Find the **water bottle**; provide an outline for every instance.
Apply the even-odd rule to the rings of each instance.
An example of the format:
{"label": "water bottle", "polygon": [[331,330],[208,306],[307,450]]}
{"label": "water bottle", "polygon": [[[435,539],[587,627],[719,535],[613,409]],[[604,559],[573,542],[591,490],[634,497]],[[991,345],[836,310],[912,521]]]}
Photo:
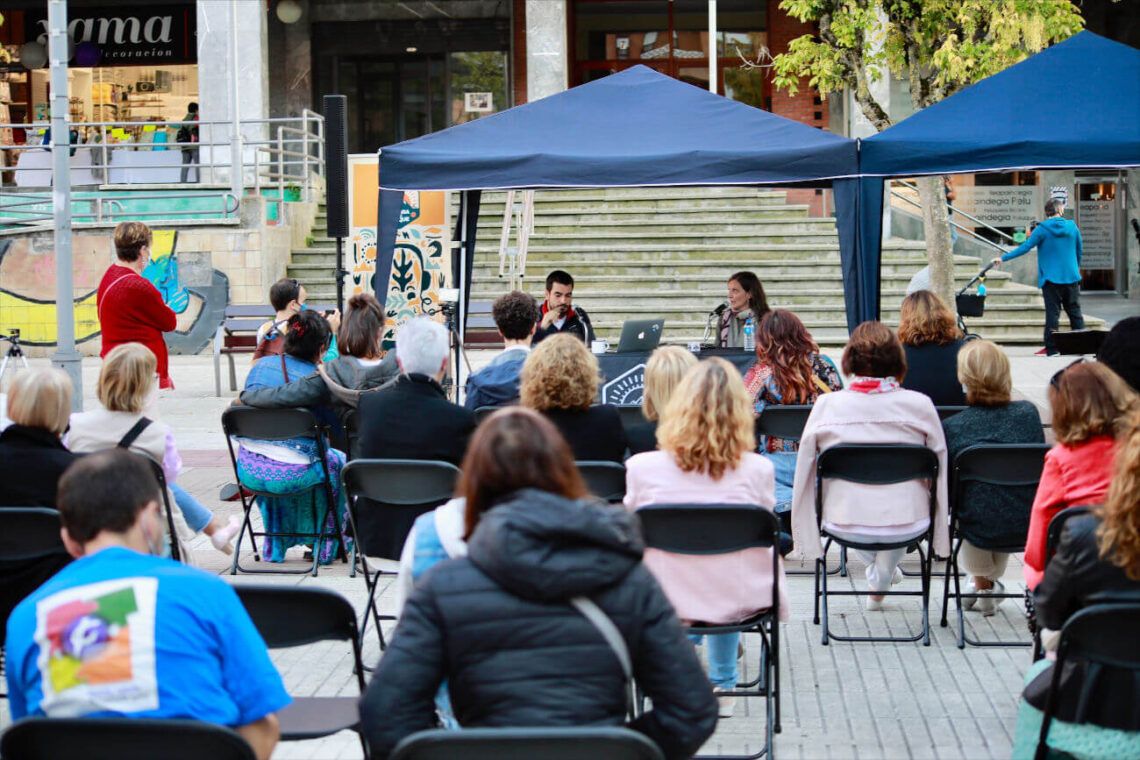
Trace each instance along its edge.
{"label": "water bottle", "polygon": [[744,327],[743,339],[744,343],[743,349],[748,352],[753,352],[755,349],[755,344],[753,322],[752,316],[746,319]]}
{"label": "water bottle", "polygon": [[984,283],[980,283],[977,287],[977,295],[984,297],[987,291]]}

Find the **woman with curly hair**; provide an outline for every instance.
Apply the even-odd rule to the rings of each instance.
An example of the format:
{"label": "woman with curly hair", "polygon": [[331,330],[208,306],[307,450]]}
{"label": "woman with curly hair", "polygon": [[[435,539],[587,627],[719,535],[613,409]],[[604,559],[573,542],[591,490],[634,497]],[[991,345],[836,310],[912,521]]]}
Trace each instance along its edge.
{"label": "woman with curly hair", "polygon": [[747,322],[751,319],[754,331],[760,320],[770,311],[762,283],[756,274],[750,271],[740,271],[730,277],[727,284],[727,308],[723,309],[719,321],[718,346],[724,348],[744,348],[744,329]]}
{"label": "woman with curly hair", "polygon": [[[769,405],[812,405],[821,394],[841,390],[843,386],[840,374],[832,361],[821,354],[811,335],[794,313],[780,308],[770,312],[761,320],[756,336],[756,361],[745,374],[744,383],[758,416]],[[776,512],[784,516],[790,511],[798,441],[766,437],[760,443],[760,452],[774,464],[776,479]]]}
{"label": "woman with curly hair", "polygon": [[[624,503],[629,510],[662,503],[739,503],[772,509],[775,502],[773,465],[755,452],[752,405],[737,370],[723,359],[711,358],[689,369],[666,407],[657,431],[659,450],[635,455],[627,461],[627,489]],[[676,555],[652,549],[646,551],[645,564],[653,572],[682,620],[714,624],[739,622],[772,604],[772,549],[753,548],[714,556]],[[710,679],[717,691],[733,690],[737,680],[737,652],[740,636],[735,633],[708,636]],[[781,564],[779,583],[781,619],[787,619],[788,609]],[[735,697],[720,697],[720,716],[729,718],[734,712]]]}
{"label": "woman with curly hair", "polygon": [[520,399],[522,405],[540,412],[556,426],[568,442],[577,461],[622,461],[627,447],[626,437],[617,408],[611,405],[592,405],[598,392],[599,370],[597,360],[582,341],[571,335],[555,335],[541,342],[528,356],[521,372]]}
{"label": "woman with curly hair", "polygon": [[1137,396],[1123,380],[1103,363],[1078,361],[1059,371],[1051,378],[1048,395],[1052,411],[1052,427],[1057,443],[1048,453],[1032,508],[1024,560],[1024,574],[1029,588],[1036,588],[1044,572],[1048,524],[1064,507],[1102,503],[1111,482],[1117,435],[1127,415],[1137,408]]}
{"label": "woman with curly hair", "polygon": [[656,433],[661,414],[687,370],[699,361],[690,351],[678,346],[662,346],[654,350],[645,366],[642,414],[646,421],[631,426],[626,430],[631,455],[657,449]]}
{"label": "woman with curly hair", "polygon": [[[1104,505],[1091,514],[1067,520],[1056,555],[1050,561],[1035,592],[1036,618],[1042,629],[1042,640],[1047,650],[1055,649],[1061,628],[1072,615],[1089,605],[1115,600],[1136,602],[1140,597],[1140,411],[1132,411],[1122,423],[1111,483]],[[1132,672],[1102,666],[1080,723],[1075,722],[1078,701],[1085,698],[1084,679],[1092,675],[1083,663],[1075,660],[1062,675],[1057,707],[1047,740],[1051,753],[1079,758],[1113,758],[1120,760],[1140,759],[1140,713],[1135,709],[1140,693]],[[1033,758],[1052,674],[1053,659],[1044,659],[1033,665],[1027,675],[1014,738],[1013,758]]]}
{"label": "woman with curly hair", "polygon": [[964,342],[961,331],[956,327],[954,315],[938,295],[928,290],[918,290],[907,296],[902,302],[898,335],[905,351],[908,370],[902,387],[928,395],[935,405],[962,405],[966,403],[965,394],[957,378],[957,354]]}

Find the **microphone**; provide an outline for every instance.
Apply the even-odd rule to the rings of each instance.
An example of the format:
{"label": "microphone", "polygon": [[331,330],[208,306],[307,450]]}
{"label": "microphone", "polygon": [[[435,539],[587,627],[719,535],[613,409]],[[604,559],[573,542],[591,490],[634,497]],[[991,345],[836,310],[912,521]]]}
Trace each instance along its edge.
{"label": "microphone", "polygon": [[729,304],[727,302],[723,302],[712,310],[711,314],[715,315],[719,317],[723,312],[729,308]]}

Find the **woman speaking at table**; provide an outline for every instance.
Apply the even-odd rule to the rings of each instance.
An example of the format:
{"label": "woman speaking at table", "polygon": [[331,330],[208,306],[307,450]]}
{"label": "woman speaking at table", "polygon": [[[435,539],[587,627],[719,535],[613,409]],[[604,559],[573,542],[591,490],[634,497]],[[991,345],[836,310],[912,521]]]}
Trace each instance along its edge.
{"label": "woman speaking at table", "polygon": [[722,348],[745,348],[745,328],[750,319],[753,337],[760,320],[770,311],[762,284],[758,277],[752,271],[742,271],[734,274],[729,278],[727,285],[728,302],[718,307],[715,312],[718,316],[718,337],[716,345]]}

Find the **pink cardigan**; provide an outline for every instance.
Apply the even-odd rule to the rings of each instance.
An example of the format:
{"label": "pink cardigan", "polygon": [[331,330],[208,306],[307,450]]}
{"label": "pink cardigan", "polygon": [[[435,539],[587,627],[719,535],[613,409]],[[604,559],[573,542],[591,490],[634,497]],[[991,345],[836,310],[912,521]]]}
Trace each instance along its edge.
{"label": "pink cardigan", "polygon": [[[653,549],[645,550],[644,563],[656,577],[681,619],[710,623],[735,623],[771,606],[772,570],[771,549],[753,548],[722,555],[707,556],[674,554]],[[774,468],[769,461],[755,453],[746,453],[738,466],[717,480],[704,473],[683,471],[676,464],[670,452],[654,451],[636,455],[627,460],[627,489],[624,503],[631,511],[652,504],[679,503],[701,503],[757,504],[771,509],[775,502]],[[785,578],[781,559],[778,579],[780,620],[788,620],[789,612]]]}
{"label": "pink cardigan", "polygon": [[[947,450],[940,420],[931,400],[925,394],[898,388],[886,393],[868,394],[845,390],[823,395],[817,399],[807,422],[800,445],[793,488],[792,519],[794,544],[808,560],[822,556],[822,546],[815,510],[815,461],[818,453],[834,445],[849,443],[892,443],[925,445],[937,455],[939,466],[934,532],[934,550],[941,556],[949,556],[947,496]],[[880,527],[912,524],[929,517],[929,485],[916,481],[884,486],[864,485],[839,481],[824,482],[824,520],[835,524]]]}

